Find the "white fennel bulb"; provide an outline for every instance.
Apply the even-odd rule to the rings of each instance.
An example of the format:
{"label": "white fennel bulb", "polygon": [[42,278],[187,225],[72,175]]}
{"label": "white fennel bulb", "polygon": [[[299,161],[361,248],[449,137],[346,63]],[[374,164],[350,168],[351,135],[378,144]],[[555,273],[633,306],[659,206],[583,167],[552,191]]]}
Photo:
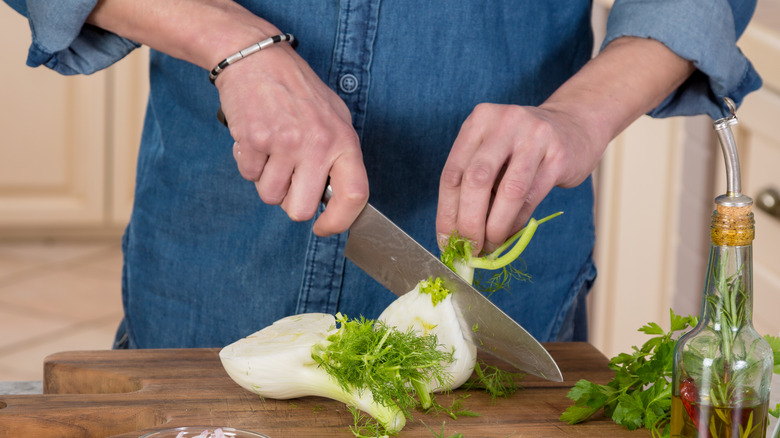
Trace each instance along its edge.
{"label": "white fennel bulb", "polygon": [[219,355],[223,366],[230,377],[242,387],[263,397],[275,399],[287,399],[308,396],[319,396],[337,400],[361,410],[376,418],[389,432],[401,430],[405,424],[404,413],[396,406],[387,406],[375,402],[370,391],[363,388],[350,390],[343,389],[312,357],[313,346],[328,346],[328,337],[338,333],[333,314],[309,313],[284,318],[253,334],[223,348]]}
{"label": "white fennel bulb", "polygon": [[412,329],[421,336],[435,335],[442,350],[453,353],[453,360],[445,366],[445,372],[451,376],[451,381],[446,385],[442,385],[436,382],[428,382],[432,391],[437,392],[458,388],[470,378],[474,370],[477,357],[476,346],[463,332],[459,323],[456,311],[452,302],[452,294],[443,287],[440,279],[422,281],[411,291],[399,297],[386,308],[378,319],[389,326],[395,327],[402,331]]}

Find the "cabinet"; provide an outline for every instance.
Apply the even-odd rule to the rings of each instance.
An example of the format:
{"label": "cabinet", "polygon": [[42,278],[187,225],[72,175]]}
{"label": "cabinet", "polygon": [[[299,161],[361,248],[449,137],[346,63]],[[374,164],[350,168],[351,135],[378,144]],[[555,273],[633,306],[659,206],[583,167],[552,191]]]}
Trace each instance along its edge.
{"label": "cabinet", "polygon": [[0,130],[3,134],[0,150],[0,238],[83,236],[115,236],[120,234],[128,220],[132,202],[135,162],[147,92],[146,50],[137,51],[113,67],[89,76],[62,76],[43,67],[33,69],[24,65],[31,34],[26,19],[4,4],[0,9],[0,26],[5,37],[0,39],[0,48],[6,62],[0,74],[2,106],[0,116]]}
{"label": "cabinet", "polygon": [[[738,114],[740,122],[736,134],[740,149],[743,191],[758,203],[759,197],[769,189],[780,192],[780,1],[770,1],[759,5],[755,24],[743,39],[741,46],[743,50],[751,59],[764,80],[764,85],[761,90],[747,97]],[[759,333],[780,335],[780,319],[777,314],[780,307],[780,214],[771,214],[754,205],[754,213],[756,224],[756,239],[754,243],[754,324]]]}

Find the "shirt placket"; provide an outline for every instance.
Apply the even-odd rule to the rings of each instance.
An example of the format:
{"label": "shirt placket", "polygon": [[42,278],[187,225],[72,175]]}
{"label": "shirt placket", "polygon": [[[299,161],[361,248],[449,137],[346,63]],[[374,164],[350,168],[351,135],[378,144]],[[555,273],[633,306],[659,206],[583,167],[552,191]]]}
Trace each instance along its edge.
{"label": "shirt placket", "polygon": [[[377,29],[380,0],[344,0],[340,2],[336,36],[328,84],[343,100],[349,108],[358,138],[362,140],[368,95],[372,54]],[[311,233],[307,250],[302,281],[296,313],[318,312],[333,313],[337,312],[343,279],[345,262],[343,252],[346,241],[346,233],[322,238]]]}

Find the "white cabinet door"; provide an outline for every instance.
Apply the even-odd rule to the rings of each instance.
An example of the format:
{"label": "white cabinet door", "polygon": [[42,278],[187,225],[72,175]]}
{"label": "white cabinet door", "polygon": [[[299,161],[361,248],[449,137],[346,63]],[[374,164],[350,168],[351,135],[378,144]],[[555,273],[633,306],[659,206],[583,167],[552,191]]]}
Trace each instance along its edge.
{"label": "white cabinet door", "polygon": [[747,98],[738,112],[739,121],[737,138],[740,154],[743,192],[754,199],[753,209],[755,220],[756,234],[753,251],[754,269],[753,275],[754,289],[754,324],[759,333],[778,335],[780,331],[780,214],[771,214],[760,207],[760,196],[769,190],[780,191],[780,95],[768,89],[764,89]]}
{"label": "white cabinet door", "polygon": [[25,65],[30,35],[27,20],[5,5],[0,5],[0,51],[4,55],[5,63],[0,73],[0,98],[3,104],[0,108],[0,142],[0,237],[118,236],[129,219],[132,203],[136,159],[148,89],[148,50],[139,49],[109,69],[87,76],[63,76],[43,67],[33,69]]}
{"label": "white cabinet door", "polygon": [[0,72],[0,112],[0,130],[2,137],[0,151],[0,228],[19,231],[57,226],[91,226],[100,224],[104,217],[103,205],[104,195],[103,180],[105,176],[104,156],[106,102],[106,75],[102,73],[87,77],[63,77],[45,68],[32,69],[25,66],[30,31],[26,19],[4,5],[0,11],[0,24],[4,37],[0,39],[0,52],[4,54],[4,65]]}
{"label": "white cabinet door", "polygon": [[741,42],[742,49],[751,60],[764,80],[764,88],[746,98],[738,113],[739,120],[737,141],[740,148],[743,192],[753,198],[756,203],[753,208],[756,224],[756,237],[754,243],[754,324],[759,333],[778,335],[780,329],[780,217],[761,210],[760,196],[768,190],[780,191],[780,0],[759,2],[754,22]]}

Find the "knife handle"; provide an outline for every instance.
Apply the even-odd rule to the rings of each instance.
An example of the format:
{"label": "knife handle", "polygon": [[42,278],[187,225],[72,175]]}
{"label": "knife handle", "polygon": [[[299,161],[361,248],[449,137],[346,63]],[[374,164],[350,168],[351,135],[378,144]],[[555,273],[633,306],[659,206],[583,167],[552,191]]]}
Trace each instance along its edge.
{"label": "knife handle", "polygon": [[330,177],[328,177],[328,179],[326,183],[326,187],[322,197],[322,203],[327,206],[328,202],[329,202],[333,195],[332,186],[331,188],[330,181]]}
{"label": "knife handle", "polygon": [[229,127],[227,121],[226,117],[221,107],[221,105],[218,109],[216,116],[217,118],[225,127]]}

